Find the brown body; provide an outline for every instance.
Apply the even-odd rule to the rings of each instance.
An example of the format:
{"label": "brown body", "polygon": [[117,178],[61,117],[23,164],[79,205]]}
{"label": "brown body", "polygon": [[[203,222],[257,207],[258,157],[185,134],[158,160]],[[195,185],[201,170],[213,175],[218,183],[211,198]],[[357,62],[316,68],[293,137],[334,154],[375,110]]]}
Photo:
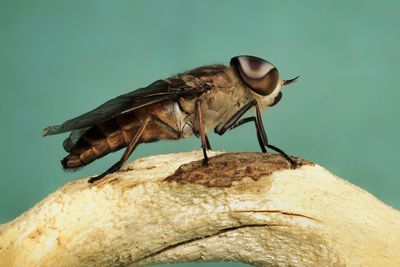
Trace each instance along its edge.
{"label": "brown body", "polygon": [[[114,98],[93,110],[61,124],[44,128],[43,136],[71,132],[70,136],[63,143],[65,150],[70,154],[61,161],[64,169],[75,169],[86,165],[97,159],[122,148],[127,147],[120,160],[101,175],[90,180],[94,182],[108,174],[118,170],[134,150],[138,144],[162,140],[174,140],[187,137],[193,134],[200,138],[204,155],[204,164],[207,165],[208,159],[206,151],[210,147],[206,133],[212,129],[219,135],[244,123],[254,122],[256,127],[258,140],[262,151],[266,152],[265,146],[276,150],[294,165],[294,161],[282,151],[269,143],[261,119],[260,110],[276,104],[282,98],[281,86],[294,82],[297,78],[290,80],[279,80],[279,73],[273,65],[263,59],[251,56],[239,56],[231,59],[230,65],[210,65],[197,68],[174,76],[167,79],[156,81],[148,86]],[[255,108],[256,116],[241,118],[250,108]]]}
{"label": "brown body", "polygon": [[[64,146],[70,154],[62,160],[62,164],[65,169],[70,169],[82,167],[101,157],[125,147],[131,142],[144,120],[151,115],[158,118],[173,129],[176,133],[171,132],[165,127],[154,121],[150,121],[140,138],[139,143],[144,143],[162,140],[173,140],[187,137],[193,134],[198,135],[198,126],[195,120],[195,99],[191,98],[181,98],[177,101],[166,101],[149,105],[139,109],[120,114],[113,118],[97,124],[86,130],[76,142],[74,145],[69,137],[64,141]],[[240,80],[236,78],[231,68],[226,66],[220,65],[218,73],[197,72],[196,70],[173,77],[183,80],[187,83],[193,83],[192,85],[208,83],[212,86],[208,91],[199,96],[203,115],[203,123],[206,132],[228,119],[242,106],[255,96],[248,90],[244,90]]]}

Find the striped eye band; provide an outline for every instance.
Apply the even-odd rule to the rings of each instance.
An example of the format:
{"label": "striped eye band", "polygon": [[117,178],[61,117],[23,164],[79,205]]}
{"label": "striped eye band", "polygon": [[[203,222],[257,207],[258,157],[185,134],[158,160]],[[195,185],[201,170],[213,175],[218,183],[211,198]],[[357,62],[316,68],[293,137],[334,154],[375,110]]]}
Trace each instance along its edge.
{"label": "striped eye band", "polygon": [[275,66],[270,63],[264,59],[252,56],[238,56],[231,59],[231,64],[237,72],[244,83],[252,90],[258,94],[265,96],[271,94],[277,86],[279,81],[279,73]]}

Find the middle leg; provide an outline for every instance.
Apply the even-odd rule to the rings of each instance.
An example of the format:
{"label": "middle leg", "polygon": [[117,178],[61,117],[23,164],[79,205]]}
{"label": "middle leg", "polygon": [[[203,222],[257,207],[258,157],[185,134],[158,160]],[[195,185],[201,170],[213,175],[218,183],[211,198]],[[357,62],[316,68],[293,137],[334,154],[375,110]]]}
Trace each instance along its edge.
{"label": "middle leg", "polygon": [[204,129],[202,115],[201,106],[201,102],[198,98],[196,101],[196,115],[195,117],[197,121],[198,126],[199,136],[201,140],[201,145],[203,152],[203,157],[204,155],[203,161],[203,165],[208,166],[208,158],[206,150],[208,149],[209,145],[207,145],[207,138]]}

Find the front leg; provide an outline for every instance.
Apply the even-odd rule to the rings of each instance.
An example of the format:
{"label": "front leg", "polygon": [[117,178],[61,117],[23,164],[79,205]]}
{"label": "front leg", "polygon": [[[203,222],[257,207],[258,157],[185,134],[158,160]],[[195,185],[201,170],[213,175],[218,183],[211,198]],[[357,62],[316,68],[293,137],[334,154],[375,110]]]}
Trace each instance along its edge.
{"label": "front leg", "polygon": [[257,130],[261,136],[263,142],[265,146],[277,152],[287,160],[290,162],[292,168],[294,169],[298,167],[299,163],[290,157],[282,150],[275,146],[268,143],[268,140],[267,135],[264,128],[262,120],[260,108],[256,102],[255,109],[256,107],[256,126]]}
{"label": "front leg", "polygon": [[[223,135],[226,131],[233,129],[241,125],[252,121],[257,124],[255,117],[251,117],[242,119],[240,119],[247,111],[256,105],[256,100],[252,100],[252,101],[246,104],[240,109],[230,118],[221,126],[214,129],[214,132],[219,135]],[[258,130],[257,133],[257,137],[260,148],[264,154],[267,151]]]}
{"label": "front leg", "polygon": [[231,129],[233,129],[239,126],[248,122],[254,122],[256,129],[257,138],[260,148],[263,153],[266,153],[267,151],[265,147],[265,145],[260,134],[260,133],[257,129],[257,121],[255,117],[254,116],[250,117],[244,118],[240,120],[231,127]]}
{"label": "front leg", "polygon": [[[245,105],[229,119],[220,127],[216,127],[214,130],[216,134],[222,135],[228,130],[233,129],[239,126],[248,122],[254,122],[256,127],[257,137],[262,152],[267,152],[265,146],[277,152],[282,155],[285,159],[289,161],[292,167],[292,168],[296,168],[299,164],[291,158],[283,151],[277,147],[268,143],[268,140],[262,121],[260,109],[257,102],[254,100]],[[256,109],[256,117],[251,117],[240,119],[248,110],[253,107],[257,108]]]}

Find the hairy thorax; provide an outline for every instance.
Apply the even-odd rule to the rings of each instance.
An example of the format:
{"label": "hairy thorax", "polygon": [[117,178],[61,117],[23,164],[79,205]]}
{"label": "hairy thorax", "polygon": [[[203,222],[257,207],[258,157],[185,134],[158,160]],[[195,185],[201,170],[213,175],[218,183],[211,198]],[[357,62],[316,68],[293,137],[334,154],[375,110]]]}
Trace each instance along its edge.
{"label": "hairy thorax", "polygon": [[[234,76],[233,71],[230,70],[223,73],[210,77],[203,78],[201,83],[208,83],[211,85],[211,89],[202,94],[198,99],[200,100],[203,126],[206,132],[210,131],[218,125],[222,124],[227,120],[245,104],[251,100],[252,96],[247,88],[242,85],[236,76]],[[184,118],[186,125],[190,124],[193,128],[194,133],[198,133],[198,123],[195,118],[196,110],[196,98],[190,99],[181,98],[179,101],[179,106],[186,117],[177,111],[177,117]]]}

